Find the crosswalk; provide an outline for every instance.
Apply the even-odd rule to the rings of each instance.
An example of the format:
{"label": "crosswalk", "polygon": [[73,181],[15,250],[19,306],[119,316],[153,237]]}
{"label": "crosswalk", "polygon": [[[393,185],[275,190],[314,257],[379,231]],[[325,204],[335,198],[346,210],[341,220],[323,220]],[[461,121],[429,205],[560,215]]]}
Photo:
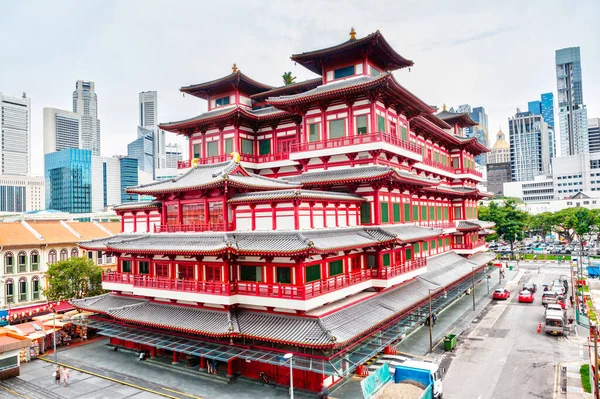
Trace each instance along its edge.
{"label": "crosswalk", "polygon": [[60,399],[64,397],[30,383],[17,377],[1,381],[0,382],[0,398],[2,399],[6,398],[15,399]]}

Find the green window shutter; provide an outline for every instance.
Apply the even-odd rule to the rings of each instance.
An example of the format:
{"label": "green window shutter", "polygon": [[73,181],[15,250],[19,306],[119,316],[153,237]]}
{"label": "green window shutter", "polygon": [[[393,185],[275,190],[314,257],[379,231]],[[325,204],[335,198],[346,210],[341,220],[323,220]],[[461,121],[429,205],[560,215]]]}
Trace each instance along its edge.
{"label": "green window shutter", "polygon": [[123,261],[122,262],[122,272],[125,273],[130,273],[131,271],[131,261],[125,260]]}
{"label": "green window shutter", "polygon": [[449,219],[448,214],[448,208],[446,207],[443,208],[444,216],[444,220],[448,220]]}
{"label": "green window shutter", "polygon": [[314,265],[306,267],[306,280],[307,284],[309,282],[316,281],[321,279],[321,264],[316,264],[318,265]]}
{"label": "green window shutter", "polygon": [[435,162],[439,163],[439,153],[435,152],[434,155]]}
{"label": "green window shutter", "polygon": [[453,158],[452,159],[452,164],[453,168],[458,169],[459,169],[459,158],[455,158],[457,157]]}
{"label": "green window shutter", "polygon": [[212,141],[207,143],[207,156],[214,156],[218,155],[218,144],[216,141]]}
{"label": "green window shutter", "polygon": [[259,141],[259,155],[267,155],[271,153],[271,140],[269,139],[264,139]]}
{"label": "green window shutter", "polygon": [[420,253],[420,245],[417,243],[413,245],[414,250],[415,254],[418,253]]}
{"label": "green window shutter", "polygon": [[254,154],[253,146],[253,142],[250,140],[242,138],[241,141],[242,146],[241,151],[243,154],[252,155]]}
{"label": "green window shutter", "polygon": [[421,207],[421,220],[428,220],[427,217],[427,207],[423,205]]}
{"label": "green window shutter", "polygon": [[258,281],[257,278],[257,267],[255,266],[240,266],[240,275],[241,273],[240,279],[243,281],[254,281],[254,282]]}
{"label": "green window shutter", "polygon": [[340,138],[345,136],[345,120],[343,119],[336,119],[338,120],[334,120],[330,121],[329,126],[329,138],[331,139]]}
{"label": "green window shutter", "polygon": [[401,221],[400,210],[400,203],[393,203],[393,221],[395,222],[399,222]]}
{"label": "green window shutter", "polygon": [[356,126],[357,130],[356,133],[359,134],[366,134],[367,132],[367,116],[365,115],[361,115],[356,118]]}
{"label": "green window shutter", "polygon": [[199,159],[200,157],[200,144],[194,144],[193,147],[193,158]]}
{"label": "green window shutter", "polygon": [[406,249],[405,255],[406,257],[407,262],[408,260],[412,260],[412,250],[410,249]]}
{"label": "green window shutter", "polygon": [[388,223],[389,221],[389,207],[387,202],[382,202],[380,203],[381,213],[381,219],[382,223]]}
{"label": "green window shutter", "polygon": [[430,248],[429,247],[428,242],[424,241],[426,242],[423,242],[423,250],[426,251]]}
{"label": "green window shutter", "polygon": [[445,245],[448,246],[449,244],[449,238],[445,238]]}
{"label": "green window shutter", "polygon": [[319,125],[318,123],[314,123],[309,125],[309,142],[319,141]]}
{"label": "green window shutter", "polygon": [[430,206],[429,209],[429,216],[430,220],[435,220],[435,208],[434,206]]}
{"label": "green window shutter", "polygon": [[403,126],[401,128],[401,136],[402,140],[407,141],[407,128]]}
{"label": "green window shutter", "polygon": [[369,202],[365,202],[361,204],[361,212],[360,210],[361,216],[361,224],[370,224],[371,222],[371,205]]}
{"label": "green window shutter", "polygon": [[292,283],[291,282],[291,268],[289,267],[277,267],[277,283],[288,284]]}
{"label": "green window shutter", "polygon": [[410,222],[410,204],[406,203],[405,205],[404,203],[404,222]]}
{"label": "green window shutter", "polygon": [[413,205],[413,216],[412,220],[414,221],[418,221],[419,220],[419,216],[418,212],[419,210],[417,205]]}
{"label": "green window shutter", "polygon": [[233,138],[228,138],[226,139],[225,140],[225,153],[227,154],[231,154],[233,151]]}
{"label": "green window shutter", "polygon": [[384,267],[390,266],[391,262],[390,261],[390,254],[388,253],[384,254],[383,253],[382,259],[382,263]]}
{"label": "green window shutter", "polygon": [[431,242],[431,248],[434,249],[436,248],[436,242],[437,241],[433,240]]}
{"label": "green window shutter", "polygon": [[442,210],[441,206],[437,206],[436,209],[437,207],[437,216],[438,220],[441,220],[442,218]]}
{"label": "green window shutter", "polygon": [[386,127],[385,118],[379,115],[377,115],[377,119],[378,131],[383,132],[387,131],[386,130]]}
{"label": "green window shutter", "polygon": [[343,273],[343,260],[338,260],[329,263],[329,275],[332,276],[338,275]]}
{"label": "green window shutter", "polygon": [[440,249],[443,245],[443,240],[440,238],[438,241],[438,246]]}

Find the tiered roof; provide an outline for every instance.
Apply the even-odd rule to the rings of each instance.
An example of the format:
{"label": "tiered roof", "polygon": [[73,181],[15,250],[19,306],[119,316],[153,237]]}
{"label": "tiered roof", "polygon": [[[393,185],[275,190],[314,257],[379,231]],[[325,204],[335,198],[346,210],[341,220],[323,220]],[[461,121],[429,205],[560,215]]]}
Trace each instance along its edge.
{"label": "tiered roof", "polygon": [[435,116],[440,119],[451,125],[457,124],[461,127],[476,126],[478,123],[472,120],[467,112],[463,113],[452,112],[445,109],[444,107],[443,111],[436,114]]}
{"label": "tiered roof", "polygon": [[302,82],[294,83],[274,88],[270,90],[255,94],[251,96],[251,100],[261,101],[269,97],[274,97],[284,95],[288,95],[300,93],[309,90],[316,88],[322,84],[322,78],[316,78],[308,80]]}
{"label": "tiered roof", "polygon": [[250,95],[273,89],[271,88],[273,87],[256,81],[244,74],[234,66],[234,71],[230,74],[224,77],[203,83],[186,86],[180,88],[180,91],[206,100],[213,95],[238,89],[245,94]]}
{"label": "tiered roof", "polygon": [[300,189],[296,189],[292,190],[285,190],[267,191],[243,193],[236,194],[227,202],[232,203],[248,203],[265,202],[287,200],[298,200],[313,201],[317,200],[321,201],[342,202],[363,202],[367,200],[360,196],[352,194],[329,191],[306,190]]}

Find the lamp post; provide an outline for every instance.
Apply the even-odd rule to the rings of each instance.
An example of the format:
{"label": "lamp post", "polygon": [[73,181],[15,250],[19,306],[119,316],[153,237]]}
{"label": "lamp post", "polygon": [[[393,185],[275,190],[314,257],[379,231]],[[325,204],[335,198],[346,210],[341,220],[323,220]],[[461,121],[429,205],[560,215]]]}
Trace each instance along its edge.
{"label": "lamp post", "polygon": [[432,315],[432,300],[431,295],[432,291],[437,291],[440,289],[444,289],[444,293],[445,297],[447,295],[444,287],[439,287],[437,288],[430,288],[428,293],[429,299],[429,332],[430,348],[429,352],[433,352],[432,328],[433,324]]}
{"label": "lamp post", "polygon": [[472,297],[473,307],[473,311],[475,311],[475,281],[474,276],[475,270],[477,267],[478,266],[474,266],[473,268],[472,266],[472,293],[471,291]]}
{"label": "lamp post", "polygon": [[284,355],[284,359],[289,360],[290,366],[290,399],[293,399],[294,397],[293,382],[293,367],[292,360],[294,355],[292,353],[288,353]]}
{"label": "lamp post", "polygon": [[53,318],[52,317],[53,323],[53,344],[54,362],[56,366],[57,364],[57,359],[56,340],[56,315],[55,310],[52,305],[51,306],[47,300],[47,303],[49,307],[49,308],[52,312]]}

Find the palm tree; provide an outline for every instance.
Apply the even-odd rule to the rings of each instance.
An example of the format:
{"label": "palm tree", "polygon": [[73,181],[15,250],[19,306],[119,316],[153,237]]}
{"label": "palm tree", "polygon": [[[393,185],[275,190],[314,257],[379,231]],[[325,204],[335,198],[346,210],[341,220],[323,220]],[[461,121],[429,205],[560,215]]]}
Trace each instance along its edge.
{"label": "palm tree", "polygon": [[284,74],[282,76],[283,80],[285,85],[293,84],[296,78],[295,76],[292,76],[292,72],[291,71],[289,72],[284,72]]}

